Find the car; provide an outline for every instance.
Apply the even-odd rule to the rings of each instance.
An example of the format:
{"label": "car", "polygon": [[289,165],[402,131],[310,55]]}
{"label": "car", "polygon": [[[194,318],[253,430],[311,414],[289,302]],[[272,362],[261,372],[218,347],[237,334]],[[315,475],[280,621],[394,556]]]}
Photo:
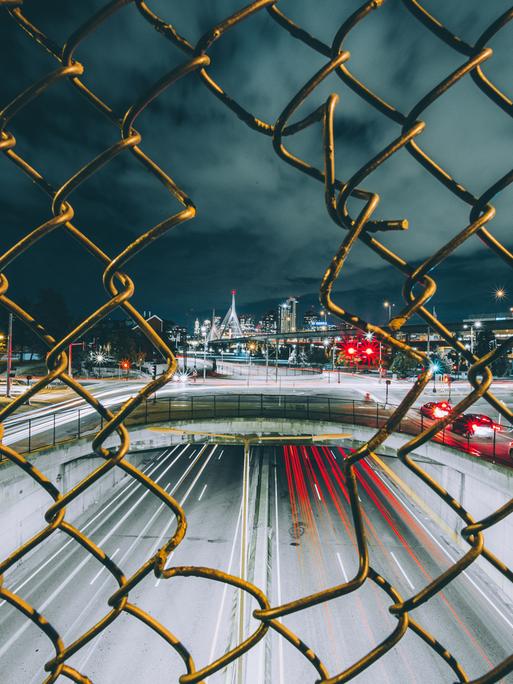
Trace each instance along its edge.
{"label": "car", "polygon": [[443,401],[441,402],[429,402],[420,407],[420,414],[433,420],[443,418],[453,409],[450,403]]}
{"label": "car", "polygon": [[451,426],[451,430],[456,433],[466,437],[470,437],[474,436],[478,437],[491,438],[496,430],[500,429],[489,416],[482,414],[464,414],[457,417]]}

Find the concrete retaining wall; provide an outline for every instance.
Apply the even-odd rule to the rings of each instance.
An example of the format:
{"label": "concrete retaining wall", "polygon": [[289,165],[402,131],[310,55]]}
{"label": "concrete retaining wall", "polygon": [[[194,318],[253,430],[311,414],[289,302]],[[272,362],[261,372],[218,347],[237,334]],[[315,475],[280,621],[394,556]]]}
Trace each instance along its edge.
{"label": "concrete retaining wall", "polygon": [[[10,463],[3,463],[0,467],[0,557],[4,558],[46,526],[44,514],[54,500],[33,480],[16,466]],[[32,455],[30,461],[52,481],[61,491],[66,492],[102,463],[103,459],[91,455],[90,444],[87,440],[80,440],[65,448],[49,450]],[[67,507],[66,520],[72,522],[94,503],[103,499],[123,480],[128,478],[119,468],[113,468],[83,493],[71,504]],[[144,459],[144,454],[130,454],[129,461],[139,466]]]}

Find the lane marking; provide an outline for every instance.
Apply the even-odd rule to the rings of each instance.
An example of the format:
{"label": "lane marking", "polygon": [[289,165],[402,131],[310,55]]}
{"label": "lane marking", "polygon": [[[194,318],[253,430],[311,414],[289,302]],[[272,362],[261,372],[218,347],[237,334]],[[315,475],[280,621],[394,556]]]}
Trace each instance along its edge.
{"label": "lane marking", "polygon": [[[279,547],[279,531],[278,500],[277,474],[276,451],[275,449],[274,458],[274,463],[275,467],[274,474],[275,496],[275,523],[276,529],[275,533],[276,537],[276,561],[277,583],[277,601],[278,605],[282,605],[281,580],[281,573]],[[279,661],[279,678],[280,684],[284,684],[284,668],[283,645],[283,637],[278,635]],[[280,617],[277,622],[281,622]]]}
{"label": "lane marking", "polygon": [[[458,562],[453,557],[436,538],[418,517],[404,501],[390,486],[377,470],[376,474],[383,482],[392,493],[402,504],[409,512],[412,516],[442,551],[451,561],[453,563]],[[507,624],[513,630],[513,622],[508,619],[468,574],[465,570],[461,574],[467,578],[467,579],[489,604]]]}
{"label": "lane marking", "polygon": [[[240,553],[240,562],[239,577],[246,582],[246,566],[248,558],[248,540],[249,494],[249,482],[250,468],[251,448],[248,442],[244,442],[243,478],[242,486],[243,500]],[[239,588],[238,623],[238,642],[242,644],[244,640],[245,624],[245,591]],[[240,684],[243,680],[243,676],[245,673],[245,663],[241,657],[235,664],[234,671],[236,681]]]}
{"label": "lane marking", "polygon": [[[213,661],[215,657],[215,652],[219,635],[222,617],[224,610],[224,606],[226,599],[227,590],[229,585],[224,582],[223,593],[221,603],[218,613],[215,630],[209,657],[209,662]],[[242,517],[242,498],[237,521],[237,523],[233,539],[227,573],[227,574],[231,574],[234,560],[236,544],[239,534],[240,525]]]}
{"label": "lane marking", "polygon": [[[97,526],[93,528],[89,534],[93,534],[106,522],[110,519],[115,512],[126,503],[128,497],[124,498],[107,516],[103,517],[106,511],[124,494],[130,489],[134,490],[128,495],[130,496],[143,485],[132,478],[129,483],[107,504],[83,526],[82,531],[86,531],[99,517],[103,518]],[[69,539],[53,554],[45,561],[25,580],[19,585],[11,590],[16,593],[21,589],[37,575],[69,546],[73,543],[74,539]],[[160,463],[156,464],[150,463],[147,467],[142,469],[143,473],[150,475],[169,458],[176,449],[176,446]],[[70,556],[78,550],[78,547],[74,546]],[[4,605],[6,601],[0,601],[0,608]]]}
{"label": "lane marking", "polygon": [[[90,582],[91,586],[100,576],[106,568],[104,567],[106,566],[102,566],[102,567],[96,574]],[[111,555],[110,553],[110,558],[113,559],[117,554],[120,550],[119,546]]]}
{"label": "lane marking", "polygon": [[416,589],[415,588],[405,571],[392,551],[389,552],[389,553],[397,565],[400,571],[409,585],[412,590]]}
{"label": "lane marking", "polygon": [[349,579],[345,569],[339,552],[336,552],[336,556],[343,575],[346,583],[350,580]]}
{"label": "lane marking", "polygon": [[202,498],[204,493],[207,488],[207,484],[205,484],[201,491],[201,492],[198,498],[198,501],[201,501]]}
{"label": "lane marking", "polygon": [[[144,534],[158,515],[164,504],[161,504],[146,523],[129,547],[125,552],[119,562],[124,562],[138,543]],[[88,653],[85,655],[83,660],[80,665],[80,671],[84,668],[86,664],[99,644],[104,633],[100,633],[96,641],[92,643]],[[94,595],[93,599],[97,596],[109,580],[107,578],[103,583],[98,592]],[[167,493],[172,483],[168,483],[164,489]],[[84,609],[83,613],[85,612],[91,603]]]}
{"label": "lane marking", "polygon": [[221,460],[221,458],[224,452],[224,449],[222,449],[219,455],[217,460]]}
{"label": "lane marking", "polygon": [[[181,507],[185,503],[197,482],[217,449],[218,445],[216,444],[204,462],[188,489],[179,503]],[[185,472],[187,473],[195,464],[209,445],[205,445],[198,454],[196,459],[192,462],[190,468]],[[176,550],[176,548],[169,556],[165,565],[164,570],[168,567],[171,560]],[[173,521],[169,521],[160,538],[162,538]],[[158,587],[162,579],[163,578],[158,578],[154,587]],[[178,482],[171,492],[171,496],[178,486]]]}
{"label": "lane marking", "polygon": [[[93,556],[88,556],[80,562],[70,574],[66,578],[39,607],[38,611],[41,612],[47,608],[60,593],[73,579],[90,560]],[[151,492],[147,490],[106,535],[97,544],[100,548],[113,535],[126,519],[146,496]],[[28,621],[14,633],[4,644],[0,649],[0,658],[3,656],[32,623]],[[180,453],[154,481],[157,484],[180,457]]]}
{"label": "lane marking", "polygon": [[318,488],[316,483],[314,483],[314,487],[319,501],[322,501]]}

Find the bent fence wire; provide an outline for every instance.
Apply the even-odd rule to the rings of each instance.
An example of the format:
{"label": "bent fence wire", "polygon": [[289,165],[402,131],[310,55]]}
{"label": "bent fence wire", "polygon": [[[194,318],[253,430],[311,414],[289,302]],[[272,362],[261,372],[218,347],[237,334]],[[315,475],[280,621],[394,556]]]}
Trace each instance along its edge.
{"label": "bent fence wire", "polygon": [[[76,682],[90,682],[87,673],[74,669],[67,661],[124,612],[158,633],[183,660],[182,682],[199,682],[242,656],[273,629],[297,648],[312,665],[312,678],[331,683],[348,681],[377,661],[411,631],[442,658],[458,682],[470,680],[450,652],[451,644],[442,644],[415,620],[415,610],[438,594],[480,556],[512,582],[513,574],[485,545],[485,531],[513,512],[513,499],[484,519],[476,520],[410,457],[411,452],[440,433],[452,419],[482,397],[510,423],[513,415],[491,392],[492,374],[489,365],[511,349],[512,338],[480,357],[470,351],[425,307],[437,288],[431,272],[473,236],[479,236],[484,248],[512,266],[513,255],[486,227],[496,211],[490,202],[513,181],[512,170],[477,197],[437,163],[417,141],[425,127],[423,112],[462,79],[471,79],[479,90],[508,117],[513,113],[513,102],[486,74],[485,64],[494,54],[487,44],[513,17],[513,8],[498,17],[473,44],[465,42],[415,0],[402,0],[402,5],[431,33],[461,57],[461,65],[423,96],[410,112],[404,113],[352,74],[350,55],[343,46],[349,34],[373,12],[379,12],[384,0],[371,0],[344,21],[328,45],[307,32],[281,11],[277,0],[256,0],[214,26],[195,45],[153,12],[151,0],[113,0],[80,26],[61,47],[35,25],[21,0],[0,0],[13,22],[13,31],[24,31],[29,42],[55,59],[56,68],[4,105],[0,115],[0,149],[7,160],[48,196],[50,219],[28,231],[0,257],[2,271],[27,249],[34,249],[54,230],[68,231],[102,266],[108,300],[60,340],[37,321],[37,311],[28,310],[9,296],[9,283],[3,272],[0,278],[0,303],[47,344],[47,375],[0,411],[0,421],[12,415],[20,405],[59,377],[101,417],[104,423],[92,440],[92,449],[104,462],[71,490],[64,493],[16,449],[2,444],[0,454],[26,473],[54,499],[38,533],[0,563],[0,576],[59,529],[78,543],[107,569],[119,586],[105,607],[105,617],[71,643],[67,643],[45,616],[0,581],[0,596],[44,632],[53,645],[56,654],[45,666],[50,683],[62,676]],[[354,465],[380,447],[400,423],[431,377],[426,369],[374,436],[346,459],[345,468],[359,556],[358,571],[351,580],[283,605],[272,605],[261,590],[245,580],[209,567],[167,567],[165,562],[185,537],[186,513],[173,497],[125,459],[130,443],[126,419],[173,376],[177,362],[170,349],[131,303],[135,282],[122,270],[132,257],[174,227],[195,218],[195,203],[144,150],[142,137],[135,127],[140,115],[161,93],[181,79],[200,79],[204,86],[256,134],[267,135],[278,157],[320,184],[329,217],[344,231],[344,237],[324,275],[320,290],[322,304],[332,315],[406,354],[427,369],[427,356],[394,336],[415,313],[468,362],[472,391],[454,407],[453,414],[423,430],[398,450],[399,459],[463,520],[462,536],[469,550],[418,592],[406,597],[375,571],[366,541]],[[247,110],[215,80],[210,71],[210,47],[256,13],[267,12],[280,28],[326,61],[315,74],[305,74],[305,84],[273,123],[261,120]],[[261,625],[246,640],[201,669],[196,669],[193,643],[187,645],[129,599],[131,592],[150,572],[163,579],[192,575],[230,584],[255,598],[260,607],[253,613]],[[139,481],[176,516],[176,530],[159,551],[130,577],[82,532],[66,520],[66,506],[114,467]],[[407,228],[407,221],[373,219],[380,196],[362,187],[368,175],[403,148],[469,211],[469,223],[417,267],[379,242],[378,233]],[[60,187],[53,187],[47,179],[48,169],[35,168],[29,153],[20,154],[12,130],[17,114],[29,103],[61,81],[68,81],[85,103],[99,110],[119,133],[121,139],[87,163]],[[148,230],[114,256],[106,253],[75,223],[71,195],[119,154],[132,154],[152,178],[183,205],[180,211]],[[185,55],[182,65],[156,77],[144,96],[123,112],[116,111],[94,91],[86,78],[88,68],[76,55],[80,46],[119,10],[133,12],[156,30],[155,41],[167,41]],[[115,411],[107,408],[67,373],[66,349],[115,309],[120,309],[136,323],[166,361],[168,369]],[[394,630],[365,655],[341,672],[330,672],[311,649],[279,620],[285,616],[356,591],[370,581],[390,598],[389,611],[398,619]],[[331,94],[322,105],[309,112],[308,97],[332,73],[374,110],[397,126],[397,136],[350,178],[342,180],[335,176],[334,116],[339,96]],[[357,240],[404,276],[404,308],[383,328],[343,308],[333,294],[333,287]],[[320,169],[289,151],[284,141],[310,126],[317,128],[325,166]],[[495,682],[513,670],[513,654],[473,681],[480,684]],[[109,450],[102,445],[116,432],[120,445]],[[351,215],[347,202],[351,199],[351,206],[362,203],[357,215]],[[293,118],[304,105],[303,118]]]}

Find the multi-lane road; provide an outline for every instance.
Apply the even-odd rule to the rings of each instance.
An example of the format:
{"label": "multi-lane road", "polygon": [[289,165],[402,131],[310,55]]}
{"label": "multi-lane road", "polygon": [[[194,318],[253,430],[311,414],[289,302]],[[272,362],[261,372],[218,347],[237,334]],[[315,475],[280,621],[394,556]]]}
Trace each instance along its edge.
{"label": "multi-lane road", "polygon": [[[357,559],[347,490],[342,468],[344,449],[336,447],[270,446],[253,448],[245,462],[242,446],[212,445],[182,445],[147,453],[142,469],[184,505],[188,521],[187,537],[170,559],[168,564],[208,566],[245,577],[265,590],[273,606],[342,582],[356,573]],[[358,465],[358,485],[373,568],[391,582],[405,598],[418,591],[462,554],[443,539],[434,524],[397,490],[374,461]],[[35,607],[56,627],[67,645],[108,612],[107,600],[117,587],[110,575],[76,543],[59,531],[19,566],[5,574],[5,585]],[[130,600],[160,621],[190,650],[197,667],[202,667],[235,644],[259,624],[250,615],[256,604],[236,590],[211,580],[179,577],[158,581],[152,573],[130,593]],[[473,679],[513,652],[513,615],[499,595],[472,566],[437,597],[413,613],[415,618],[450,650]],[[331,674],[341,671],[383,640],[398,624],[388,611],[390,599],[369,581],[357,592],[282,619],[320,656]],[[75,523],[130,576],[175,530],[175,520],[168,510],[138,483],[125,478],[105,501],[98,501]],[[69,660],[96,684],[176,682],[185,669],[179,656],[159,637],[132,616],[123,614]],[[0,604],[0,681],[4,684],[35,684],[44,681],[43,665],[53,654],[49,639],[7,603]],[[215,683],[276,684],[316,681],[316,671],[293,647],[272,631],[244,658],[243,667],[231,666],[207,680]],[[362,683],[441,684],[455,681],[454,672],[415,635],[409,632],[393,650],[354,680]]]}

